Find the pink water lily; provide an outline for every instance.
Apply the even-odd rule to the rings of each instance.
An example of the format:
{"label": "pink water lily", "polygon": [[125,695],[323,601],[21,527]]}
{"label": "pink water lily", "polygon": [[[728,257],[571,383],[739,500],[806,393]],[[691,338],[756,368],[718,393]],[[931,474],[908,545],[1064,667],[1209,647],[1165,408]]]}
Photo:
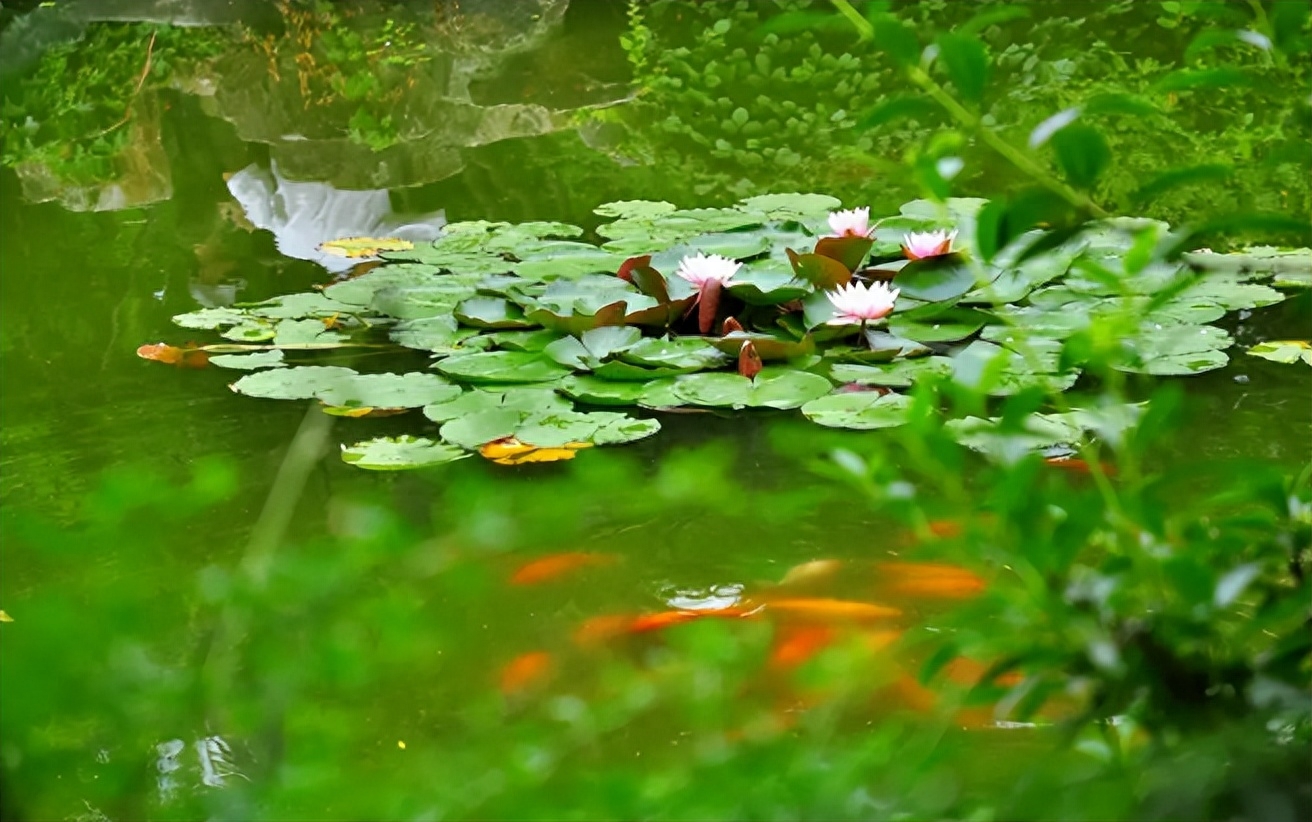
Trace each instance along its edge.
{"label": "pink water lily", "polygon": [[707,255],[699,251],[695,256],[687,256],[682,259],[675,273],[679,276],[700,289],[712,281],[722,285],[727,284],[742,265],[737,261],[717,254]]}
{"label": "pink water lily", "polygon": [[869,224],[869,207],[853,209],[829,213],[828,219],[829,225],[834,236],[841,237],[855,237],[868,238],[873,229]]}
{"label": "pink water lily", "polygon": [[827,322],[831,325],[848,325],[881,319],[891,313],[900,291],[889,289],[884,282],[876,282],[869,285],[854,281],[844,286],[840,286],[834,291],[826,292],[826,296],[834,306],[838,315]]}
{"label": "pink water lily", "polygon": [[956,230],[949,232],[942,230],[928,232],[914,232],[904,235],[903,250],[906,257],[911,261],[949,254],[952,250],[951,246],[957,234]]}

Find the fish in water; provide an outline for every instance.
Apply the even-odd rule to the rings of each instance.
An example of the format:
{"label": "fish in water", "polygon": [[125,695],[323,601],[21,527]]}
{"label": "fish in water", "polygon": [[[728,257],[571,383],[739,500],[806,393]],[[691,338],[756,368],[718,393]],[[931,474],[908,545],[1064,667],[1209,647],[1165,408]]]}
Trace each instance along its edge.
{"label": "fish in water", "polygon": [[534,651],[519,655],[510,661],[502,668],[499,678],[499,689],[503,695],[511,696],[519,694],[546,682],[555,672],[555,663],[552,655],[544,651]]}
{"label": "fish in water", "polygon": [[584,568],[595,568],[614,564],[618,560],[614,555],[584,552],[565,552],[542,557],[529,562],[519,568],[511,575],[509,582],[513,585],[533,585],[553,581],[574,571]]}

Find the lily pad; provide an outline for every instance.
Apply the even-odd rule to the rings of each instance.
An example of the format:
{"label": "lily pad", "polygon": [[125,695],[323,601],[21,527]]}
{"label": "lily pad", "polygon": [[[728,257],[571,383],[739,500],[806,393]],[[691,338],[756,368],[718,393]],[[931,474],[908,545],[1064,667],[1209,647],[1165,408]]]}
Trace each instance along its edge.
{"label": "lily pad", "polygon": [[640,366],[682,369],[708,369],[726,364],[731,359],[704,338],[695,337],[665,338],[645,338],[624,349],[619,356],[626,362]]}
{"label": "lily pad", "polygon": [[794,193],[761,195],[748,198],[741,201],[739,206],[742,210],[755,213],[771,220],[788,220],[805,221],[810,219],[826,217],[829,212],[841,209],[843,203],[839,199],[826,195]]}
{"label": "lily pad", "polygon": [[298,366],[289,368],[268,370],[246,375],[230,386],[233,391],[254,397],[288,400],[313,399],[320,392],[348,385],[358,374],[352,369],[335,366]]}
{"label": "lily pad", "polygon": [[[1247,354],[1280,363],[1289,364],[1301,362],[1312,367],[1312,343],[1301,340],[1284,340],[1282,341],[1271,341],[1260,343],[1248,349]],[[210,358],[213,363],[215,358]]]}
{"label": "lily pad", "polygon": [[953,363],[951,358],[934,356],[911,359],[901,359],[885,364],[861,364],[835,363],[829,367],[829,377],[837,382],[888,387],[909,387],[918,379],[932,375],[945,376],[952,373]]}
{"label": "lily pad", "polygon": [[767,368],[751,380],[733,373],[701,373],[678,377],[674,387],[674,393],[688,403],[716,407],[766,407],[780,409],[797,408],[830,392],[833,386],[828,380],[817,375],[799,371]]}
{"label": "lily pad", "polygon": [[949,254],[909,262],[898,271],[892,285],[898,289],[902,295],[927,302],[940,302],[962,296],[975,287],[976,281],[975,275],[961,254]]}
{"label": "lily pad", "polygon": [[470,456],[466,451],[448,444],[424,438],[403,435],[398,437],[382,437],[342,447],[342,461],[364,469],[385,471],[390,470],[407,470],[439,465]]}
{"label": "lily pad", "polygon": [[460,388],[433,374],[414,372],[403,374],[357,374],[346,380],[336,382],[315,392],[314,396],[326,405],[342,408],[414,408],[436,403],[450,401],[461,394]]}
{"label": "lily pad", "polygon": [[867,430],[900,426],[906,423],[912,403],[911,397],[895,393],[881,394],[871,391],[828,395],[804,404],[801,408],[802,413],[811,421],[827,427]]}
{"label": "lily pad", "polygon": [[569,370],[537,352],[495,351],[471,354],[457,354],[439,361],[435,366],[442,372],[459,380],[477,383],[530,383],[555,381],[568,374]]}
{"label": "lily pad", "polygon": [[572,404],[551,388],[514,387],[502,389],[473,389],[452,400],[428,405],[423,408],[424,416],[435,422],[445,422],[459,418],[491,411],[502,410],[514,411],[521,417],[532,414],[546,414],[572,410]]}
{"label": "lily pad", "polygon": [[578,336],[563,337],[544,347],[543,353],[563,366],[579,370],[590,370],[598,367],[608,358],[637,343],[643,337],[638,329],[626,326],[609,326],[589,330]]}
{"label": "lily pad", "polygon": [[461,343],[478,334],[476,329],[460,328],[454,317],[448,315],[411,320],[396,324],[390,331],[390,337],[397,345],[444,355],[455,353],[462,350]]}
{"label": "lily pad", "polygon": [[244,354],[213,355],[209,357],[209,363],[220,367],[243,370],[253,370],[263,368],[279,368],[285,366],[284,355],[281,349]]}
{"label": "lily pad", "polygon": [[[614,381],[590,375],[573,375],[564,379],[557,387],[560,392],[576,401],[593,405],[636,406],[648,392],[650,383],[633,381]],[[662,382],[673,383],[671,379]]]}
{"label": "lily pad", "polygon": [[513,329],[532,328],[535,324],[525,318],[521,307],[502,298],[492,297],[473,297],[459,303],[454,309],[454,317],[463,324],[477,328],[498,329]]}

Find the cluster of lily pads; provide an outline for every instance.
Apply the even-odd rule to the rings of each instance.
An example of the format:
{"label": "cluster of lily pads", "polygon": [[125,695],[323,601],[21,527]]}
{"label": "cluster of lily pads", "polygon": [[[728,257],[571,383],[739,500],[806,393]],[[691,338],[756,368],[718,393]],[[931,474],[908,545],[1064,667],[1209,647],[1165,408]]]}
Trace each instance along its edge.
{"label": "cluster of lily pads", "polygon": [[[1213,323],[1228,312],[1275,304],[1287,296],[1278,288],[1307,286],[1308,253],[1257,249],[1243,255],[1195,254],[1175,263],[1159,262],[1153,251],[1170,238],[1166,224],[1123,218],[1090,225],[1074,239],[1038,254],[1029,247],[1039,232],[1024,235],[986,260],[975,245],[976,216],[986,200],[914,201],[872,226],[864,209],[841,211],[839,200],[815,193],[754,196],[728,208],[680,209],[666,202],[624,201],[600,206],[599,242],[584,242],[582,227],[560,223],[455,222],[432,244],[371,243],[386,263],[313,292],[175,316],[185,329],[213,329],[236,345],[207,346],[208,350],[251,351],[210,357],[211,364],[253,371],[231,387],[252,397],[319,400],[329,413],[363,417],[419,408],[433,424],[426,435],[374,439],[343,447],[344,460],[369,469],[400,469],[446,462],[476,453],[505,463],[566,458],[582,447],[632,442],[658,432],[659,420],[614,409],[728,408],[797,409],[817,425],[872,430],[905,423],[911,402],[903,390],[927,374],[951,375],[990,395],[1002,396],[1035,386],[1054,393],[1074,386],[1081,370],[1060,357],[1064,340],[1096,324],[1113,329],[1124,350],[1116,367],[1154,375],[1194,374],[1224,366],[1233,338]],[[405,373],[361,373],[349,367],[288,363],[286,357],[355,346],[396,346],[428,353],[432,365]],[[1069,419],[1038,415],[1028,447],[1070,442],[1095,424],[1077,413]],[[991,423],[985,419],[960,422],[963,442],[976,445]]]}

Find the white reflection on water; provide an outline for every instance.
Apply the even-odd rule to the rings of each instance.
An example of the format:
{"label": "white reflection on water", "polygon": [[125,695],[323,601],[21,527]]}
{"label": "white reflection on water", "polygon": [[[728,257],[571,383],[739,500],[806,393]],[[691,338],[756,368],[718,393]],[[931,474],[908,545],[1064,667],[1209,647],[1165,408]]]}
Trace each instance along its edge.
{"label": "white reflection on water", "polygon": [[[197,787],[222,788],[230,777],[246,778],[233,763],[231,746],[220,736],[212,735],[195,740],[190,747],[181,739],[172,739],[156,745],[157,787],[161,801],[167,802],[175,798],[180,790]],[[190,762],[191,755],[195,756],[195,762]]]}
{"label": "white reflection on water", "polygon": [[666,604],[671,608],[678,610],[717,610],[730,607],[738,603],[742,597],[743,585],[736,583],[713,586],[705,589],[685,588],[674,589],[672,593],[663,593]]}
{"label": "white reflection on water", "polygon": [[253,164],[232,175],[227,182],[229,191],[240,204],[248,220],[256,227],[273,232],[279,251],[284,255],[317,263],[333,273],[343,273],[359,263],[361,259],[348,259],[319,251],[319,245],[326,241],[355,236],[386,236],[418,241],[435,240],[445,223],[444,211],[409,217],[394,214],[387,189],[341,190],[325,183],[288,180],[280,174],[277,164],[272,162],[269,170]]}

